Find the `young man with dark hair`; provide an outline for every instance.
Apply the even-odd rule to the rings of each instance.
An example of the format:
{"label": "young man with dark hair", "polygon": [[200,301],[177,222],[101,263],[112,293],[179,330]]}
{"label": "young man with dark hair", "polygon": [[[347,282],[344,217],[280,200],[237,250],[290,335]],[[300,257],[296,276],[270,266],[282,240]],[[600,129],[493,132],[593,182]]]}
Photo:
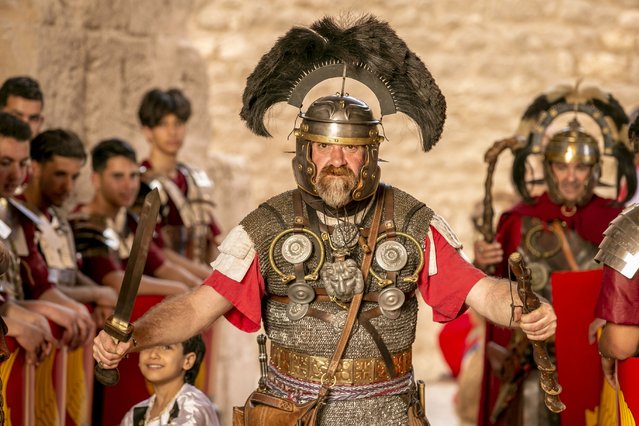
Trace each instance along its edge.
{"label": "young man with dark hair", "polygon": [[7,113],[0,112],[0,244],[2,248],[2,279],[0,283],[0,313],[8,328],[7,336],[14,337],[18,343],[26,351],[27,363],[37,363],[43,360],[50,352],[54,341],[48,322],[44,316],[20,306],[22,292],[20,276],[14,272],[20,261],[11,249],[10,236],[12,232],[11,223],[8,213],[6,198],[11,197],[25,178],[29,161],[29,142],[31,135],[29,127],[17,118]]}
{"label": "young man with dark hair", "polygon": [[31,131],[32,137],[35,137],[39,132],[44,119],[42,112],[44,101],[43,94],[37,81],[27,76],[20,76],[7,79],[0,88],[0,111],[9,113],[17,117],[29,125]]}
{"label": "young man with dark hair", "polygon": [[67,343],[73,349],[85,343],[95,333],[95,324],[83,303],[96,302],[97,322],[101,323],[112,311],[116,298],[114,291],[101,288],[77,271],[76,255],[70,228],[61,207],[72,193],[81,168],[86,159],[82,143],[74,133],[66,130],[56,129],[42,132],[32,140],[30,152],[32,160],[32,176],[23,193],[9,200],[17,219],[18,226],[12,240],[21,259],[20,269],[25,298],[49,301],[67,308],[73,317],[72,327],[66,330],[70,335]]}
{"label": "young man with dark hair", "polygon": [[190,102],[179,89],[170,89],[166,91],[154,89],[146,93],[141,103],[138,114],[144,135],[150,145],[150,157],[142,162],[142,179],[143,185],[139,199],[143,197],[150,187],[158,188],[162,194],[162,199],[166,201],[162,213],[158,243],[168,258],[186,268],[201,279],[206,278],[210,272],[209,264],[217,254],[216,236],[221,234],[213,216],[213,205],[208,193],[212,187],[212,182],[204,171],[178,161],[178,154],[184,143],[186,132],[186,124],[191,114]]}
{"label": "young man with dark hair", "polygon": [[[89,203],[78,208],[71,218],[77,247],[83,258],[83,270],[97,282],[119,291],[123,277],[138,219],[128,210],[135,200],[139,189],[139,171],[135,151],[127,142],[119,139],[109,139],[101,142],[92,149],[92,182],[95,189],[95,195]],[[140,294],[154,294],[165,295],[181,293],[200,283],[199,279],[164,257],[160,248],[151,243],[143,277],[140,286]]]}

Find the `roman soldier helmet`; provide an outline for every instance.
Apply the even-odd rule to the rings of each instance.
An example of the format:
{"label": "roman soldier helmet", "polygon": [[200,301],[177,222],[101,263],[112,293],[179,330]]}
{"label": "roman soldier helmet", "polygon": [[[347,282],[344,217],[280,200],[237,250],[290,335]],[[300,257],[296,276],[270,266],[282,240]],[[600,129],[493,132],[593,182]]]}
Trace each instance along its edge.
{"label": "roman soldier helmet", "polygon": [[[594,87],[581,89],[577,86],[559,86],[537,97],[527,109],[517,132],[517,136],[526,141],[522,148],[516,151],[513,166],[513,180],[519,193],[525,201],[533,201],[528,188],[530,184],[546,183],[549,195],[553,201],[564,206],[570,210],[589,201],[596,186],[601,183],[601,152],[597,138],[582,128],[576,114],[581,113],[591,117],[600,129],[603,142],[603,155],[613,156],[617,161],[617,171],[616,184],[618,200],[624,202],[631,198],[636,189],[637,181],[632,154],[628,148],[627,133],[628,118],[620,104],[612,95]],[[568,163],[577,162],[591,166],[591,172],[585,184],[583,195],[572,206],[561,196],[551,166],[553,162]],[[525,176],[527,158],[532,154],[543,154],[544,181],[526,181]],[[551,135],[544,147],[543,141],[549,127],[559,116],[574,115],[568,127]],[[620,200],[621,181],[625,179],[628,191],[623,200]]]}
{"label": "roman soldier helmet", "polygon": [[[292,162],[297,184],[306,200],[319,198],[313,180],[317,172],[310,153],[311,142],[331,144],[365,146],[366,158],[358,174],[358,182],[351,195],[354,201],[364,200],[374,194],[380,179],[378,160],[379,145],[385,138],[380,132],[381,117],[376,119],[371,109],[364,101],[350,96],[344,90],[347,77],[361,82],[373,92],[379,103],[381,116],[402,112],[414,120],[419,130],[423,151],[429,151],[440,138],[445,118],[445,99],[425,65],[406,45],[389,25],[370,15],[366,15],[350,23],[339,22],[332,17],[325,17],[307,28],[295,27],[280,38],[269,52],[264,55],[248,79],[243,96],[243,107],[240,115],[251,131],[260,136],[271,136],[264,124],[264,114],[275,103],[285,101],[299,109],[300,126],[294,130],[296,141],[296,154]],[[304,98],[309,91],[323,81],[334,77],[342,78],[341,92],[316,99],[306,110],[302,110]]]}

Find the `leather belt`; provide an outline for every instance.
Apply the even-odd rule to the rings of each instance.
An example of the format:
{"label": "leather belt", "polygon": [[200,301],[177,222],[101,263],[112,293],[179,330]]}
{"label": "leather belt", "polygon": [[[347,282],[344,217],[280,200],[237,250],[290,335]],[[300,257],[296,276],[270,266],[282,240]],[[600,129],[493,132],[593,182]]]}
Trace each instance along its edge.
{"label": "leather belt", "polygon": [[[327,294],[325,289],[320,287],[321,288],[314,288],[316,294],[314,302],[330,302],[331,300],[330,296]],[[362,300],[366,302],[372,302],[377,303],[379,296],[379,292],[369,292],[364,295]],[[284,304],[289,304],[290,302],[288,296],[268,295],[268,298],[276,302]],[[415,296],[415,290],[405,293],[406,300],[411,298]]]}
{"label": "leather belt", "polygon": [[[271,342],[270,365],[281,373],[300,380],[316,383],[321,383],[328,366],[330,359],[326,357],[313,356],[296,352]],[[334,385],[361,385],[378,383],[390,380],[383,357],[377,358],[359,358],[353,359],[341,358],[334,377]],[[395,373],[399,376],[409,373],[412,368],[412,354],[411,349],[392,355],[392,359]]]}

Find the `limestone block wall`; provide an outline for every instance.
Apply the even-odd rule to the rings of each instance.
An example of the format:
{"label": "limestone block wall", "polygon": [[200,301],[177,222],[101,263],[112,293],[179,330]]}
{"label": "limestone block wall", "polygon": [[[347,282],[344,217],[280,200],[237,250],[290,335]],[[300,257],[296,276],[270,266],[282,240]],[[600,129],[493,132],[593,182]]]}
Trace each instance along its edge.
{"label": "limestone block wall", "polygon": [[[447,99],[448,117],[441,142],[427,155],[420,152],[416,129],[402,114],[383,118],[388,141],[381,148],[383,180],[406,190],[428,204],[448,221],[468,248],[475,237],[469,217],[483,195],[483,152],[496,140],[512,134],[525,107],[537,94],[558,83],[573,83],[581,77],[584,85],[598,85],[612,92],[628,110],[639,104],[639,3],[635,0],[582,0],[542,1],[383,0],[330,2],[299,0],[242,1],[238,0],[118,0],[108,1],[68,0],[0,0],[0,79],[19,74],[31,75],[40,81],[45,92],[45,111],[47,127],[68,127],[78,132],[89,148],[105,137],[117,136],[130,140],[144,157],[147,148],[139,130],[136,113],[142,94],[152,87],[181,87],[191,99],[195,109],[182,158],[210,171],[215,180],[218,217],[225,232],[256,204],[292,186],[290,164],[293,139],[287,140],[298,111],[287,105],[274,106],[267,123],[274,137],[268,141],[251,134],[238,117],[245,80],[259,59],[292,25],[308,25],[325,14],[370,12],[386,20],[428,66]],[[257,371],[254,336],[241,335],[222,321],[220,327],[220,364],[216,399],[225,413],[254,387]],[[424,306],[416,346],[417,376],[433,380],[445,371],[435,345],[438,326],[431,323],[429,309]],[[506,155],[501,161],[495,182],[505,207],[512,195]],[[340,90],[338,83],[329,83],[308,95],[306,105],[317,97]],[[91,196],[86,173],[80,184],[78,200]],[[346,90],[362,96],[377,108],[370,94],[353,84]]]}

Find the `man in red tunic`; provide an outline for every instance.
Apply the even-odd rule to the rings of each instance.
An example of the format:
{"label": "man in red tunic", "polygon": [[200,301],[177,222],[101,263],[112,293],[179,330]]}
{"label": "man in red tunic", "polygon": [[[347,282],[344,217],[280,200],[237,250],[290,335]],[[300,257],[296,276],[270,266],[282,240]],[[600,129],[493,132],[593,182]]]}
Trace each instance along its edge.
{"label": "man in red tunic", "polygon": [[[76,244],[83,260],[82,270],[91,276],[96,282],[119,291],[123,278],[137,224],[137,217],[129,209],[135,200],[139,189],[139,170],[134,149],[126,142],[119,139],[110,139],[99,142],[92,150],[92,180],[95,190],[94,198],[88,203],[77,207],[71,218]],[[162,250],[152,242],[149,251],[139,291],[142,294],[169,295],[183,293],[190,287],[199,285],[200,281],[187,271],[164,257]]]}
{"label": "man in red tunic", "polygon": [[[552,134],[546,145],[542,147],[543,134],[537,128],[546,129],[557,114],[547,112],[567,112],[575,116],[581,106],[570,107],[566,99],[577,94],[569,92],[551,102],[543,95],[534,102],[524,116],[525,120],[538,123],[527,137],[528,144],[516,152],[513,168],[513,177],[524,200],[501,215],[494,242],[479,241],[475,242],[475,264],[485,270],[494,266],[494,275],[508,277],[507,256],[516,251],[522,253],[532,273],[533,289],[551,301],[556,288],[552,288],[552,273],[559,271],[578,271],[598,268],[593,258],[606,226],[622,209],[622,204],[596,195],[593,191],[601,176],[601,152],[596,139],[582,128],[576,117],[571,121],[568,128]],[[537,374],[530,354],[526,349],[526,341],[516,332],[487,325],[484,370],[479,418],[478,424],[539,425],[557,425],[561,423],[559,416],[543,407],[543,394],[537,383]],[[524,169],[528,154],[543,151],[543,169],[546,191],[535,197],[530,195],[525,178]],[[615,143],[621,164],[628,164],[632,157],[628,149],[617,140],[605,143]],[[620,135],[619,130],[627,119],[614,126],[602,125],[602,138],[607,134]],[[572,330],[586,341],[588,324],[584,324],[584,330]],[[506,374],[503,370],[512,360],[516,371]],[[564,387],[564,392],[578,392],[573,386]],[[496,355],[509,352],[504,361]],[[625,117],[621,108],[615,108],[616,112]],[[603,109],[602,115],[610,114],[609,110]],[[595,367],[584,365],[584,370]],[[633,179],[632,173],[628,173],[628,178]],[[635,182],[630,185],[635,190]]]}
{"label": "man in red tunic", "polygon": [[213,214],[213,203],[210,198],[213,183],[205,171],[196,167],[190,166],[178,160],[178,155],[184,144],[188,121],[191,114],[191,103],[179,89],[170,89],[166,91],[154,88],[144,95],[138,113],[144,135],[150,146],[149,157],[141,163],[142,185],[138,201],[142,200],[150,188],[157,188],[160,192],[163,204],[157,242],[168,258],[184,267],[202,279],[209,275],[211,271],[209,264],[217,255],[217,236],[221,233]]}
{"label": "man in red tunic", "polygon": [[[639,286],[638,278],[639,260],[636,253],[639,249],[639,205],[636,204],[623,212],[611,224],[607,230],[596,259],[604,264],[603,280],[596,308],[596,316],[606,321],[599,342],[599,346],[604,374],[609,383],[618,390],[619,394],[616,399],[619,405],[618,412],[621,416],[632,416],[635,422],[639,421],[639,389],[636,378],[639,371],[639,360],[633,358],[639,354]],[[637,153],[639,146],[639,116],[629,128],[629,138]]]}

